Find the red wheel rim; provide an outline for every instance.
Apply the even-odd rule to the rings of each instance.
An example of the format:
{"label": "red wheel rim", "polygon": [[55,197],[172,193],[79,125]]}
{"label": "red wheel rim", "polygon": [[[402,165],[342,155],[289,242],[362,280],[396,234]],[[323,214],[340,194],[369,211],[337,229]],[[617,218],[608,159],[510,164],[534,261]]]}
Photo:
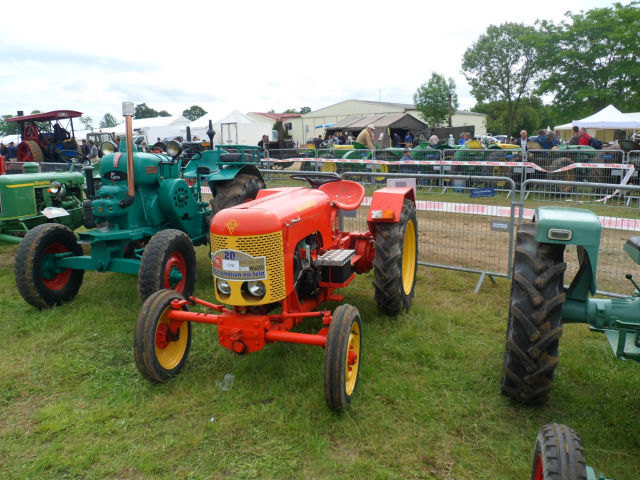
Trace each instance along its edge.
{"label": "red wheel rim", "polygon": [[544,480],[544,475],[542,461],[542,455],[538,454],[535,461],[534,473],[533,480]]}
{"label": "red wheel rim", "polygon": [[[163,288],[172,289],[180,293],[183,292],[186,282],[186,277],[187,269],[186,262],[182,254],[176,251],[171,254],[166,263],[163,278]],[[177,271],[182,275],[181,279],[172,285],[171,279],[172,275],[172,270],[174,276]]]}
{"label": "red wheel rim", "polygon": [[[55,274],[52,278],[48,279],[42,276],[42,281],[46,287],[52,290],[59,290],[65,287],[69,280],[72,272],[71,269],[66,269],[59,273]],[[61,253],[65,253],[69,251],[63,244],[56,243],[47,247],[44,252],[44,256],[51,254]]]}

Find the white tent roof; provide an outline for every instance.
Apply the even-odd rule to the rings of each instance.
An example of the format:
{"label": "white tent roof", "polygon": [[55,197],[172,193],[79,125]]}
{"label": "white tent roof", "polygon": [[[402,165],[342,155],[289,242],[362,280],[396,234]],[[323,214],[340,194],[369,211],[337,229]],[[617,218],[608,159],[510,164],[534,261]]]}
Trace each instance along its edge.
{"label": "white tent roof", "polygon": [[572,125],[575,125],[579,127],[601,129],[631,129],[640,128],[640,119],[635,119],[624,114],[612,105],[609,105],[602,110],[588,117],[578,120],[573,120]]}
{"label": "white tent roof", "polygon": [[200,118],[188,124],[192,130],[195,128],[204,128],[208,127],[209,120],[213,120],[212,122],[214,124],[229,123],[236,123],[240,124],[251,123],[258,123],[249,117],[243,114],[238,110],[234,110],[223,118],[215,120],[212,119],[210,115],[207,114]]}
{"label": "white tent roof", "polygon": [[147,118],[139,119],[133,119],[133,128],[158,127],[170,126],[179,125],[185,125],[189,123],[189,119],[181,115],[176,116],[160,117]]}

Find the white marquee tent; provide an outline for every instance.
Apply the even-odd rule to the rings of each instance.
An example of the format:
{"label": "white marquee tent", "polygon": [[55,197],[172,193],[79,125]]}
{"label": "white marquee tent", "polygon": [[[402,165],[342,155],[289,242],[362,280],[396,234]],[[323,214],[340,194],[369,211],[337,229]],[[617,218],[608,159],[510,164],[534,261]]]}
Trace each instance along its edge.
{"label": "white marquee tent", "polygon": [[589,129],[597,129],[601,130],[610,129],[640,129],[640,112],[632,113],[622,113],[614,105],[609,105],[602,110],[580,120],[574,120],[570,123],[557,126],[553,130],[571,130],[573,126],[583,127]]}
{"label": "white marquee tent", "polygon": [[[272,136],[272,123],[258,122],[236,110],[224,117],[213,121],[210,115],[206,115],[192,122],[188,125],[190,128],[192,137],[198,136],[200,140],[206,140],[209,120],[211,119],[213,128],[216,133],[214,137],[214,144],[229,144],[256,145],[263,135]],[[181,127],[181,132],[186,132],[186,127]]]}

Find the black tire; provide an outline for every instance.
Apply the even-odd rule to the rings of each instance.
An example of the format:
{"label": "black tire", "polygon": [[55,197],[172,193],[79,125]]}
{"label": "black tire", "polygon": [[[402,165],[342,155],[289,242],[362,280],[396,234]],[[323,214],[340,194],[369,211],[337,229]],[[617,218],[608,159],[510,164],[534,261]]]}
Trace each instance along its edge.
{"label": "black tire", "polygon": [[[138,288],[141,301],[145,301],[152,293],[165,288],[175,290],[188,299],[192,295],[195,287],[196,275],[196,257],[193,245],[189,237],[184,232],[173,229],[167,229],[156,233],[151,239],[144,250],[141,260],[139,272]],[[181,273],[181,279],[171,275]]]}
{"label": "black tire", "polygon": [[416,208],[414,202],[404,199],[400,220],[396,223],[375,223],[375,256],[373,261],[374,275],[373,284],[375,288],[375,299],[379,310],[390,315],[395,315],[410,308],[414,294],[417,269],[418,249]]}
{"label": "black tire", "polygon": [[563,279],[567,264],[563,262],[564,245],[538,243],[535,239],[535,223],[521,224],[517,230],[505,351],[503,365],[502,394],[515,400],[528,404],[541,404],[548,400],[553,384],[553,375],[558,362],[558,345],[562,330],[561,318],[562,308],[565,298]]}
{"label": "black tire", "polygon": [[48,272],[43,261],[49,253],[59,253],[70,252],[75,256],[82,256],[82,250],[73,231],[64,225],[52,223],[45,223],[34,228],[27,233],[19,245],[16,253],[14,271],[17,288],[20,294],[26,302],[40,309],[48,308],[73,299],[81,286],[85,270],[66,269],[60,272]]}
{"label": "black tire", "polygon": [[[187,360],[191,342],[191,322],[183,322],[178,329],[177,337],[171,338],[169,326],[172,321],[166,317],[172,301],[185,299],[180,294],[173,290],[160,290],[149,296],[140,309],[134,334],[134,355],[137,368],[144,377],[156,383],[166,382],[180,372]],[[189,310],[185,305],[182,310]]]}
{"label": "black tire", "polygon": [[333,314],[328,332],[324,358],[324,389],[326,402],[330,409],[338,411],[345,410],[349,407],[351,398],[357,386],[361,361],[361,350],[362,326],[359,312],[357,308],[348,304],[343,304],[336,308]]}
{"label": "black tire", "polygon": [[216,183],[215,188],[215,195],[210,203],[214,214],[223,209],[234,206],[255,198],[259,190],[265,188],[264,182],[258,175],[250,173],[240,173],[234,179],[223,182]]}
{"label": "black tire", "polygon": [[581,441],[577,433],[572,429],[564,425],[555,423],[543,426],[539,431],[536,439],[531,470],[531,480],[587,480],[587,470]]}

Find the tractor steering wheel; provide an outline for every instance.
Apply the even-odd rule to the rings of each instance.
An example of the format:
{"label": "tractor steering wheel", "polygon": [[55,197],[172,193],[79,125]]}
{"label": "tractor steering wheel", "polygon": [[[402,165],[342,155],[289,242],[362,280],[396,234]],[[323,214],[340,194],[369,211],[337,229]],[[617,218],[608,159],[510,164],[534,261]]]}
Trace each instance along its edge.
{"label": "tractor steering wheel", "polygon": [[341,176],[334,172],[318,173],[320,172],[312,174],[296,175],[291,175],[290,179],[291,178],[295,180],[302,180],[306,181],[310,184],[311,188],[317,189],[322,185],[326,183],[334,182],[342,180]]}

